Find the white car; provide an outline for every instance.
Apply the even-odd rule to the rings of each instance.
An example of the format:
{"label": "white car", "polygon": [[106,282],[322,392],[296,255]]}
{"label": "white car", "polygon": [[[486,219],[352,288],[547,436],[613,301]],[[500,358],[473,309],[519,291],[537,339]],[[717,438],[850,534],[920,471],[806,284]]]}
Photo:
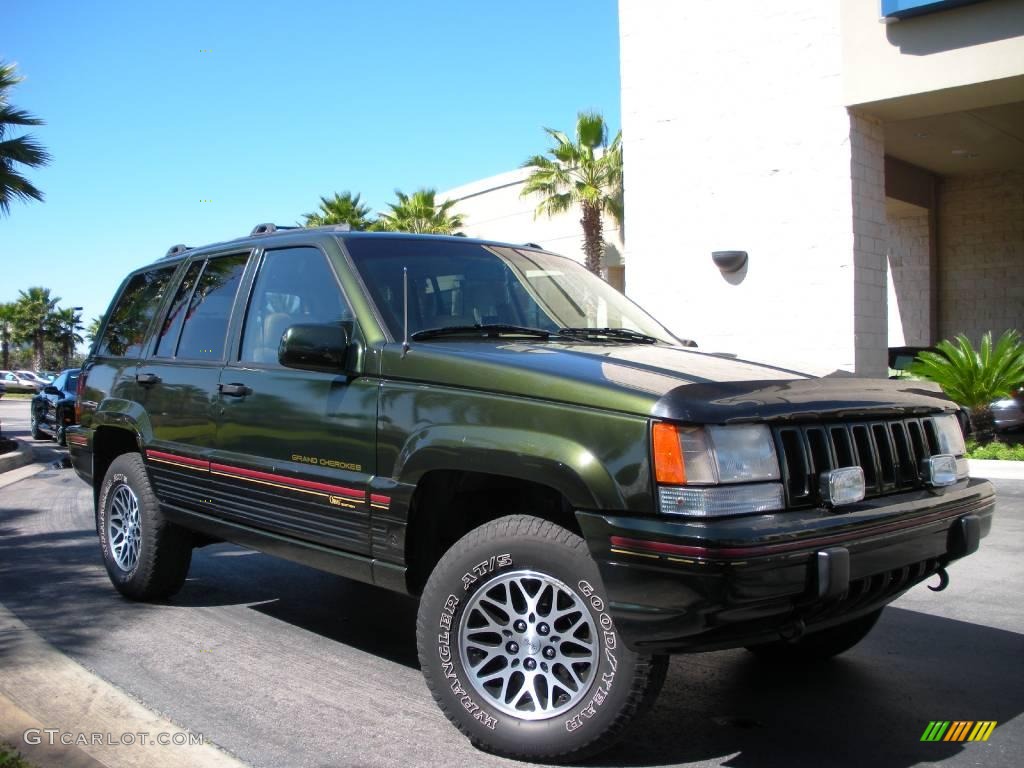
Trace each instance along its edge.
{"label": "white car", "polygon": [[48,379],[41,375],[32,371],[24,370],[17,370],[13,372],[21,378],[40,383],[44,385],[44,386],[49,383]]}
{"label": "white car", "polygon": [[21,392],[25,392],[34,394],[42,390],[46,385],[32,378],[28,378],[20,375],[20,372],[0,371],[0,381],[4,382],[7,393]]}

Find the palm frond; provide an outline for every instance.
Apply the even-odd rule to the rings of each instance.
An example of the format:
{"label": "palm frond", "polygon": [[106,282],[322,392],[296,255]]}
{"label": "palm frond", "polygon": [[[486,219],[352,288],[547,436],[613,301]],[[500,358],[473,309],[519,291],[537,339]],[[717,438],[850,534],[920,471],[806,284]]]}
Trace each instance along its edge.
{"label": "palm frond", "polygon": [[38,167],[48,164],[51,156],[30,136],[23,136],[0,142],[0,162],[10,163],[15,162],[31,167]]}
{"label": "palm frond", "polygon": [[44,199],[43,193],[24,177],[16,172],[5,167],[0,162],[0,212],[8,215],[10,203],[16,200],[27,202],[33,199],[39,201]]}
{"label": "palm frond", "polygon": [[4,103],[0,103],[0,131],[6,125],[23,125],[34,126],[45,125],[44,121],[33,116],[25,110],[18,109],[10,105]]}
{"label": "palm frond", "polygon": [[993,347],[991,331],[985,333],[977,350],[965,335],[960,334],[951,341],[943,340],[936,345],[937,352],[923,351],[908,368],[908,372],[937,383],[952,400],[970,408],[982,408],[1002,397],[1006,396],[1024,381],[1024,347],[1016,330],[1007,330]]}
{"label": "palm frond", "polygon": [[576,132],[577,140],[579,144],[592,150],[605,144],[607,139],[607,128],[603,117],[597,112],[578,112]]}

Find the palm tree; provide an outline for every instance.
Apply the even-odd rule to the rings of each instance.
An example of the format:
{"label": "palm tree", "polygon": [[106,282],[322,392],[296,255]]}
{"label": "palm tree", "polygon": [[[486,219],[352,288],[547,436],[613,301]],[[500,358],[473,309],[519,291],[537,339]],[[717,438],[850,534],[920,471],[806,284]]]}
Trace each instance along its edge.
{"label": "palm tree", "polygon": [[936,382],[953,401],[970,409],[973,423],[980,443],[991,442],[994,438],[994,417],[990,407],[992,402],[1006,396],[1024,381],[1024,345],[1017,330],[1006,330],[993,347],[991,331],[982,336],[980,348],[976,350],[965,335],[959,334],[954,341],[942,340],[936,346],[937,352],[922,351],[908,368],[908,373]]}
{"label": "palm tree", "polygon": [[2,353],[2,364],[0,367],[4,370],[10,370],[10,343],[14,338],[16,330],[15,325],[16,312],[15,311],[15,305],[11,303],[2,303],[0,306],[0,353]]}
{"label": "palm tree", "polygon": [[436,189],[425,188],[416,191],[410,196],[399,190],[394,191],[399,202],[389,204],[390,212],[380,214],[374,228],[389,231],[431,234],[458,234],[464,223],[464,215],[450,212],[456,201],[447,200],[441,203],[436,203]]}
{"label": "palm tree", "polygon": [[93,318],[85,329],[87,338],[90,346],[94,344],[98,336],[104,319],[103,315],[101,315]]}
{"label": "palm tree", "polygon": [[34,367],[37,371],[43,369],[44,346],[51,323],[51,318],[60,297],[50,297],[50,290],[42,287],[30,287],[27,291],[19,290],[19,297],[15,303],[15,323],[17,336],[32,343],[34,356]]}
{"label": "palm tree", "polygon": [[606,124],[600,113],[580,112],[577,119],[575,142],[563,132],[549,128],[543,129],[556,143],[543,155],[536,155],[529,158],[521,167],[534,169],[528,177],[520,196],[541,195],[535,215],[545,214],[552,216],[566,212],[576,203],[580,206],[587,269],[600,276],[604,247],[602,215],[608,212],[621,224],[622,216],[622,165],[621,130],[608,145]]}
{"label": "palm tree", "polygon": [[71,356],[74,352],[76,345],[83,342],[83,337],[77,332],[85,329],[81,321],[81,317],[74,308],[63,308],[55,311],[50,318],[50,338],[60,346],[62,358],[62,368],[68,368]]}
{"label": "palm tree", "polygon": [[353,194],[346,191],[340,194],[336,193],[332,198],[320,197],[321,202],[318,211],[304,215],[305,221],[302,226],[310,227],[334,224],[348,224],[352,230],[358,231],[367,229],[371,223],[370,215],[372,210],[362,203],[359,194]]}
{"label": "palm tree", "polygon": [[26,202],[31,199],[42,201],[44,194],[31,183],[15,168],[16,163],[29,168],[41,167],[49,162],[50,156],[29,134],[8,139],[7,134],[12,126],[42,125],[43,121],[8,103],[8,92],[24,79],[16,75],[15,65],[0,63],[0,214],[9,215],[10,203],[17,198]]}

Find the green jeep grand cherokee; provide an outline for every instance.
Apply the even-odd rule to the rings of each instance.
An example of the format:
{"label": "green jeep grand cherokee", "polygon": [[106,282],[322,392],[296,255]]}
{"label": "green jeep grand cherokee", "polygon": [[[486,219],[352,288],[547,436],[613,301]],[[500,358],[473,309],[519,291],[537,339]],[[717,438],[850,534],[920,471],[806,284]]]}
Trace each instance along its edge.
{"label": "green jeep grand cherokee", "polygon": [[457,238],[349,232],[330,227],[289,231],[262,224],[247,238],[200,248],[173,247],[166,257],[126,277],[78,382],[79,425],[67,433],[74,468],[94,488],[96,524],[107,569],[116,588],[134,600],[166,599],[182,587],[194,547],[223,539],[421,598],[417,632],[422,670],[437,702],[457,727],[483,749],[520,758],[577,760],[609,745],[653,701],[664,679],[667,654],[739,646],[776,661],[835,656],[865,637],[887,603],[920,582],[975,550],[990,527],[995,497],[988,481],[968,479],[962,432],[952,403],[922,383],[820,378],[697,352],[577,263],[533,247]]}

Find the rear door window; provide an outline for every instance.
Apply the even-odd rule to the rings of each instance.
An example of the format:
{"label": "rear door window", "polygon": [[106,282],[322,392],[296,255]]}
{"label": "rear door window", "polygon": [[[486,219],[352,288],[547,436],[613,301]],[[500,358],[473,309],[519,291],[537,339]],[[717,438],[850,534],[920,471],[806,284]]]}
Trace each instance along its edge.
{"label": "rear door window", "polygon": [[137,274],[129,280],[112,310],[97,349],[98,356],[129,357],[139,357],[145,340],[147,331],[162,300],[177,266],[171,265]]}
{"label": "rear door window", "polygon": [[[176,356],[180,358],[204,360],[221,360],[223,354],[230,317],[235,298],[249,254],[236,254],[229,256],[212,258],[207,261],[191,294],[183,320]],[[174,304],[186,288],[184,283]]]}
{"label": "rear door window", "polygon": [[158,357],[173,357],[186,313],[185,310],[191,299],[200,274],[204,265],[204,261],[200,259],[192,263],[188,268],[160,331],[154,353]]}

